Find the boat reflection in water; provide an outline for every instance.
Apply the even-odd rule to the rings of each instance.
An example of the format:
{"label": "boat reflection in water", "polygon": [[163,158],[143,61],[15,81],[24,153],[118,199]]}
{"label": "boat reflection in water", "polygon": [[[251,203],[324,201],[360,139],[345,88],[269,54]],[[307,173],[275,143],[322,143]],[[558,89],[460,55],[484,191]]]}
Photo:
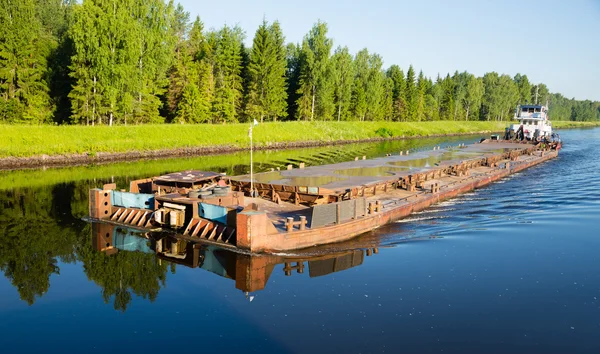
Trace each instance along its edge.
{"label": "boat reflection in water", "polygon": [[365,256],[377,254],[379,250],[370,241],[368,248],[361,248],[360,243],[354,242],[347,245],[346,250],[342,247],[337,247],[334,251],[326,252],[322,248],[319,254],[312,253],[292,255],[251,255],[239,253],[212,245],[205,244],[182,239],[175,237],[171,234],[156,232],[146,232],[121,226],[104,223],[92,223],[92,243],[95,250],[111,255],[121,252],[140,252],[148,254],[155,254],[159,259],[192,268],[200,268],[223,277],[234,280],[236,288],[244,292],[256,292],[264,289],[273,271],[277,265],[283,265],[283,271],[286,276],[290,276],[295,272],[301,274],[308,270],[309,277],[318,277],[352,268],[363,264]]}

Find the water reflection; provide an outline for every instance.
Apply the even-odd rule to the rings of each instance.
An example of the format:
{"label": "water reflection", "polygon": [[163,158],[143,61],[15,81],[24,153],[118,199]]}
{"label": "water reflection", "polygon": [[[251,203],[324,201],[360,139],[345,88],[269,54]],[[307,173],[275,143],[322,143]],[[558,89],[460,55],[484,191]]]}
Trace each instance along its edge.
{"label": "water reflection", "polygon": [[[338,249],[348,249],[329,253],[297,255],[249,255],[198,242],[192,242],[162,233],[143,233],[134,229],[103,223],[93,223],[91,229],[92,246],[97,252],[96,259],[103,259],[101,269],[112,263],[110,259],[119,257],[138,260],[136,264],[120,261],[124,266],[132,270],[137,269],[136,274],[143,274],[142,278],[150,277],[149,281],[138,282],[146,284],[146,292],[131,288],[136,294],[152,301],[155,297],[161,281],[164,286],[164,272],[166,265],[174,264],[192,268],[198,268],[234,281],[235,287],[245,293],[264,290],[272,273],[278,268],[287,276],[307,273],[310,278],[324,276],[362,265],[366,256],[380,253],[377,247],[362,249],[351,249],[361,245],[355,242],[341,245],[337,245]],[[117,277],[121,287],[117,289],[110,288],[103,291],[103,295],[106,301],[108,296],[115,295],[115,308],[124,310],[130,297],[127,288],[137,284],[129,282],[128,272],[120,269],[110,269],[112,283],[116,283]],[[138,273],[141,268],[144,273]],[[104,281],[102,287],[107,285]],[[155,258],[154,263],[151,258]]]}

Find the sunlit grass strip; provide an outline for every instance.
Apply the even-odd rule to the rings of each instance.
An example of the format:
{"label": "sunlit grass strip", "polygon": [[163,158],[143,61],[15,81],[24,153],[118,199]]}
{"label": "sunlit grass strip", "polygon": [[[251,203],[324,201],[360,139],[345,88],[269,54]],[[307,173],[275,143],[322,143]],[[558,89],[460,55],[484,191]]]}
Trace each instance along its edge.
{"label": "sunlit grass strip", "polygon": [[[26,157],[44,155],[87,154],[158,150],[197,147],[247,147],[249,142],[248,137],[248,124],[206,125],[164,125],[116,126],[112,127],[104,126],[87,127],[83,126],[44,126],[0,125],[0,158],[9,157]],[[419,137],[449,134],[459,134],[492,131],[503,131],[507,122],[479,122],[441,121],[437,122],[290,122],[264,123],[254,129],[254,141],[257,146],[267,146],[277,143],[290,143],[310,141],[327,143],[342,140],[362,140],[382,137],[380,128],[384,128],[386,133],[383,137]],[[587,126],[594,126],[594,123],[554,122],[556,128]]]}

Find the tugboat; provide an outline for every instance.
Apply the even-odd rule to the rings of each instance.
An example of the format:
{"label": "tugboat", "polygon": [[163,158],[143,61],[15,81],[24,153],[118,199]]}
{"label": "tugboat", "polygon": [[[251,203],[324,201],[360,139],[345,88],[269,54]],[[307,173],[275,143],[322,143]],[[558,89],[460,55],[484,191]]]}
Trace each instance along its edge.
{"label": "tugboat", "polygon": [[514,124],[506,129],[505,140],[525,140],[537,143],[547,144],[554,150],[558,150],[563,146],[559,135],[553,131],[552,124],[548,118],[548,105],[532,104],[518,105],[513,118],[520,123]]}
{"label": "tugboat", "polygon": [[519,140],[526,139],[532,141],[536,140],[540,141],[544,138],[550,139],[552,136],[552,125],[548,118],[548,110],[547,106],[541,105],[529,105],[527,104],[518,106],[515,112],[515,120],[520,122],[511,126],[511,130]]}

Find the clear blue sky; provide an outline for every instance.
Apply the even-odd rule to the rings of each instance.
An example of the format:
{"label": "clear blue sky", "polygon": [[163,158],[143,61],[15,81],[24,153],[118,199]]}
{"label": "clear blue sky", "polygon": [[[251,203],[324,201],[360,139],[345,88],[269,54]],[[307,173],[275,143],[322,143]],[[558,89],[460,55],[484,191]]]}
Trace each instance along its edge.
{"label": "clear blue sky", "polygon": [[219,28],[225,25],[238,25],[245,31],[250,45],[255,32],[263,17],[270,21],[279,20],[288,42],[299,42],[319,18],[329,25],[329,36],[334,39],[334,47],[347,45],[353,54],[364,47],[383,56],[385,68],[396,63],[405,71],[411,63],[417,70],[422,69],[426,76],[432,77],[465,70],[480,76],[489,71],[513,75],[519,72],[528,75],[530,81],[546,83],[552,92],[559,92],[570,98],[600,100],[600,0],[430,0],[395,1],[391,0],[347,1],[308,0],[298,1],[274,0],[253,1],[245,0],[209,1],[179,0],[193,19],[198,14],[207,28]]}

